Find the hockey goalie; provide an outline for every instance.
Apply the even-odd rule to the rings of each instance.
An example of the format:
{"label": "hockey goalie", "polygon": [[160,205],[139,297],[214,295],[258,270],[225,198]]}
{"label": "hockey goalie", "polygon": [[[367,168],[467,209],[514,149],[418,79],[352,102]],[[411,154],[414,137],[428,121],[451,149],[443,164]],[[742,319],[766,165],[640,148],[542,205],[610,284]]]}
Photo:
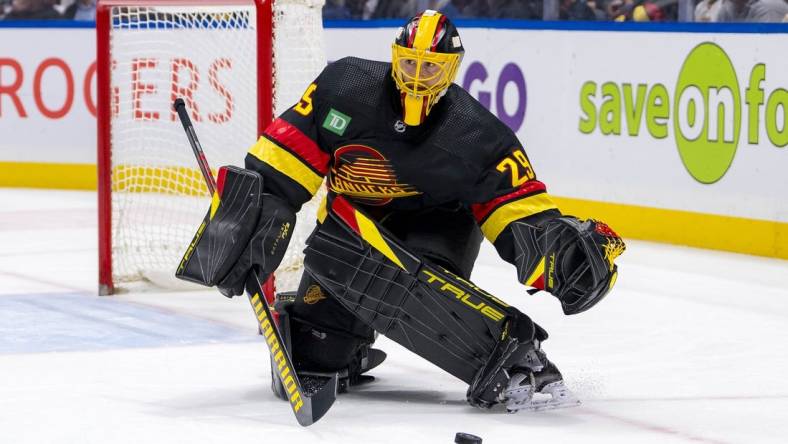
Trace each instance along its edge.
{"label": "hockey goalie", "polygon": [[[583,312],[598,303],[613,287],[618,272],[614,260],[625,250],[621,238],[602,222],[563,215],[537,177],[522,146],[512,131],[453,81],[465,51],[458,30],[445,15],[428,9],[400,27],[393,44],[391,64],[347,57],[330,64],[306,89],[301,100],[270,124],[246,156],[245,168],[223,167],[219,179],[220,187],[192,263],[181,271],[189,279],[217,286],[226,297],[243,294],[245,278],[252,271],[263,280],[276,270],[287,247],[298,210],[324,185],[328,192],[318,213],[318,224],[306,244],[303,276],[294,295],[278,299],[279,326],[298,375],[305,379],[333,373],[341,376],[341,389],[373,379],[365,373],[384,360],[385,352],[371,348],[379,332],[468,384],[467,401],[483,409],[502,404],[510,411],[577,405],[578,400],[564,384],[561,373],[541,347],[549,334],[522,312],[476,286],[469,280],[483,237],[493,243],[502,259],[514,265],[519,283],[555,295],[567,315]],[[274,377],[274,393],[287,397]]]}

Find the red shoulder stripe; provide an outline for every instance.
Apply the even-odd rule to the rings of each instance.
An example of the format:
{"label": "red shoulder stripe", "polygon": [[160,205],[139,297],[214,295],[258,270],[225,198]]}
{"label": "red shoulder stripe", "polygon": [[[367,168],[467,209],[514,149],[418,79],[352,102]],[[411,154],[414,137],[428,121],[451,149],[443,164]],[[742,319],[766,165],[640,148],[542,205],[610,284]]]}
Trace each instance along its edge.
{"label": "red shoulder stripe", "polygon": [[304,162],[309,164],[315,170],[325,176],[328,172],[328,166],[330,158],[329,154],[321,150],[313,140],[296,127],[283,119],[277,117],[266,129],[264,133],[300,157]]}

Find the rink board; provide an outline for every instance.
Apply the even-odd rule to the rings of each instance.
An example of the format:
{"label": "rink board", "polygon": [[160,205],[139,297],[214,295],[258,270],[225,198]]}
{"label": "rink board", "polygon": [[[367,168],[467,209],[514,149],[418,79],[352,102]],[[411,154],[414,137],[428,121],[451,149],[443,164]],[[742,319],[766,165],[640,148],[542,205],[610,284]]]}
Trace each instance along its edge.
{"label": "rink board", "polygon": [[[535,25],[543,29],[490,29],[475,21],[461,30],[467,54],[456,81],[517,132],[541,178],[566,212],[606,219],[625,236],[788,258],[788,200],[782,197],[788,187],[786,139],[788,135],[788,60],[782,55],[788,43],[788,30],[784,27],[693,27],[687,24],[673,27],[623,28],[616,32],[610,25],[597,28]],[[0,29],[1,42],[14,41],[13,49],[2,46],[2,85],[8,86],[20,69],[24,79],[17,93],[28,116],[22,117],[10,94],[0,94],[0,130],[6,136],[0,143],[0,185],[35,186],[19,169],[44,163],[57,172],[38,183],[48,187],[85,188],[85,176],[95,162],[95,121],[91,110],[94,79],[90,71],[94,46],[92,29]],[[326,29],[329,61],[350,55],[382,60],[389,58],[393,24],[379,23],[380,27]],[[61,58],[72,72],[73,102],[63,116],[52,117],[52,112],[67,103],[69,79],[61,65],[48,68],[36,79],[44,59]],[[53,30],[64,34],[64,39],[47,38],[48,46],[31,44]],[[510,21],[512,27],[528,26]]]}

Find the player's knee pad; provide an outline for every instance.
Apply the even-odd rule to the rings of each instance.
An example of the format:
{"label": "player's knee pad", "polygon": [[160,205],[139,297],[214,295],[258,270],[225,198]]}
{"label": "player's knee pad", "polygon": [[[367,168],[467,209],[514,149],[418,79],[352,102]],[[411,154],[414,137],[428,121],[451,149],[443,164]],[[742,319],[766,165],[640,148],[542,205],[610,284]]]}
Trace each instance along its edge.
{"label": "player's knee pad", "polygon": [[355,366],[360,354],[374,342],[374,330],[345,308],[326,292],[309,276],[305,274],[293,303],[288,306],[293,359],[296,369],[320,372],[336,371]]}
{"label": "player's knee pad", "polygon": [[298,371],[329,372],[339,371],[352,367],[362,350],[369,347],[371,343],[370,339],[351,335],[346,332],[339,331],[310,323],[296,317],[290,317],[290,332],[294,365]]}
{"label": "player's knee pad", "polygon": [[307,273],[303,274],[293,305],[293,315],[306,322],[332,330],[363,338],[370,338],[370,343],[374,335],[374,330],[341,304],[314,279]]}
{"label": "player's knee pad", "polygon": [[[297,301],[303,301],[305,295],[307,301],[314,304],[322,300],[320,295],[313,291],[310,295],[288,292],[278,293],[273,307],[278,316],[278,327],[283,340],[292,358],[297,372],[303,376],[318,374],[337,373],[339,377],[338,390],[341,394],[351,386],[374,380],[371,376],[362,374],[381,364],[386,358],[386,352],[370,348],[375,339],[374,332],[368,327],[354,329],[362,336],[358,336],[346,331],[338,331],[308,322],[293,316],[294,309],[298,306]],[[285,400],[289,399],[289,395],[277,376],[276,364],[272,358],[272,392],[279,398]],[[306,312],[306,317],[314,317],[315,313]]]}

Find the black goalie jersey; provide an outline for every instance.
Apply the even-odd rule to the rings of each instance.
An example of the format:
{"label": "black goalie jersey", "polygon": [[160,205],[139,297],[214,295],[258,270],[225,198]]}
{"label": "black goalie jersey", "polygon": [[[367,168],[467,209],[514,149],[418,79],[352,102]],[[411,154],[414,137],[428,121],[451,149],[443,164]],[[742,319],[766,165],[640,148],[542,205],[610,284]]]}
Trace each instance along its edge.
{"label": "black goalie jersey", "polygon": [[326,178],[330,197],[339,193],[364,208],[368,214],[381,218],[394,212],[404,212],[442,206],[465,208],[472,214],[487,239],[494,243],[501,257],[511,263],[514,259],[514,248],[508,226],[514,221],[524,219],[532,220],[561,215],[546,191],[544,184],[538,181],[526,154],[513,132],[458,85],[452,84],[421,126],[407,126],[402,122],[400,95],[391,76],[391,64],[354,58],[345,58],[328,65],[302,96],[301,100],[272,123],[246,156],[246,167],[261,172],[266,192],[283,197],[297,210],[315,194]]}

